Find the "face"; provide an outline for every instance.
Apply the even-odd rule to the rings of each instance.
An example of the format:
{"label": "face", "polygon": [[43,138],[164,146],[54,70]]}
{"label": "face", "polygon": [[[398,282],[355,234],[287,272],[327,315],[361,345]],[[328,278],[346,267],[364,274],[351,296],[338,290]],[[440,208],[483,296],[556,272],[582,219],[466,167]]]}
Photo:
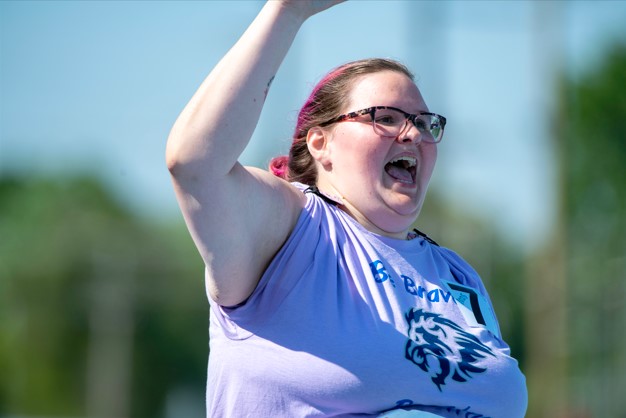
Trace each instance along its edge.
{"label": "face", "polygon": [[[324,151],[317,154],[318,170],[318,186],[324,192],[341,197],[344,204],[342,208],[368,229],[375,233],[404,239],[408,230],[420,212],[437,157],[437,145],[420,141],[420,133],[410,122],[407,128],[396,140],[383,137],[374,132],[369,115],[335,124],[324,130]],[[345,113],[375,106],[393,106],[410,113],[429,111],[416,85],[406,75],[396,72],[386,71],[364,76],[357,80],[353,87]],[[405,169],[399,159],[415,161],[415,167]]]}

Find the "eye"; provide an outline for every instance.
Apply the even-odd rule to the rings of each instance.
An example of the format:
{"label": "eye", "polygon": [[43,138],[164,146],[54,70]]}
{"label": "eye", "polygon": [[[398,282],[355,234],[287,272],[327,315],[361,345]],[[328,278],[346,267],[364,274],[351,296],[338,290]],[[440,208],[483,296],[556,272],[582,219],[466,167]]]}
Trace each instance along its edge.
{"label": "eye", "polygon": [[426,131],[431,129],[432,127],[430,123],[421,118],[416,118],[414,121],[415,126],[421,131]]}
{"label": "eye", "polygon": [[378,124],[388,126],[395,126],[399,125],[403,123],[405,119],[404,115],[401,114],[392,110],[386,109],[381,109],[376,111],[375,118],[375,122]]}
{"label": "eye", "polygon": [[396,123],[396,122],[393,117],[389,115],[384,115],[386,116],[377,117],[376,119],[376,123],[382,124],[385,125],[392,125]]}

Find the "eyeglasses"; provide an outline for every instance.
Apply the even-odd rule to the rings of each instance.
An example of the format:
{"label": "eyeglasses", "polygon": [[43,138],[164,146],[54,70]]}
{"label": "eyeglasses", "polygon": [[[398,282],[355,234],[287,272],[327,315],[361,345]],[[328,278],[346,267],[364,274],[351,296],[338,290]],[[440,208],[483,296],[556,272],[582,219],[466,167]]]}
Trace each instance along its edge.
{"label": "eyeglasses", "polygon": [[353,119],[365,115],[369,115],[375,132],[382,137],[396,139],[405,131],[409,121],[417,128],[421,135],[421,140],[430,143],[437,143],[441,141],[446,123],[446,118],[438,114],[427,112],[421,112],[418,114],[411,114],[397,108],[388,106],[375,106],[341,115],[319,125],[326,126],[335,123]]}

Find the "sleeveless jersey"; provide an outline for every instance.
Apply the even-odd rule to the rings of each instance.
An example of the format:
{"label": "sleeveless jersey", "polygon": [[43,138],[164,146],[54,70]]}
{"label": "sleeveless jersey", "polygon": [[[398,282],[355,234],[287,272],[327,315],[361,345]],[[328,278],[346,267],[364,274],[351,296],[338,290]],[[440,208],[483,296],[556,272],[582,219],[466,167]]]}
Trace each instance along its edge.
{"label": "sleeveless jersey", "polygon": [[210,298],[210,349],[207,385],[207,417],[416,417],[421,416],[515,418],[524,417],[527,405],[527,391],[524,377],[501,336],[489,297],[477,273],[455,253],[420,237],[410,240],[393,239],[369,232],[343,211],[315,194],[307,193],[307,202],[291,235],[269,265],[253,293],[245,303],[233,308],[220,307]]}

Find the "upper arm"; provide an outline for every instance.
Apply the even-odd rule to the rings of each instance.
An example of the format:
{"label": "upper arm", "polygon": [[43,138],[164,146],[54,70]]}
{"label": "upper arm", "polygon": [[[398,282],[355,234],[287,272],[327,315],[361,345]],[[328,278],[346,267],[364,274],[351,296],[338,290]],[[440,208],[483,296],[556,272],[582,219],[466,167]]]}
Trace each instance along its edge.
{"label": "upper arm", "polygon": [[173,181],[178,201],[190,232],[207,268],[208,290],[211,297],[221,305],[232,306],[244,301],[253,291],[270,261],[286,240],[293,229],[306,200],[302,192],[287,182],[263,170],[241,166],[238,162],[228,175],[212,180],[197,176],[182,178],[173,174]]}

